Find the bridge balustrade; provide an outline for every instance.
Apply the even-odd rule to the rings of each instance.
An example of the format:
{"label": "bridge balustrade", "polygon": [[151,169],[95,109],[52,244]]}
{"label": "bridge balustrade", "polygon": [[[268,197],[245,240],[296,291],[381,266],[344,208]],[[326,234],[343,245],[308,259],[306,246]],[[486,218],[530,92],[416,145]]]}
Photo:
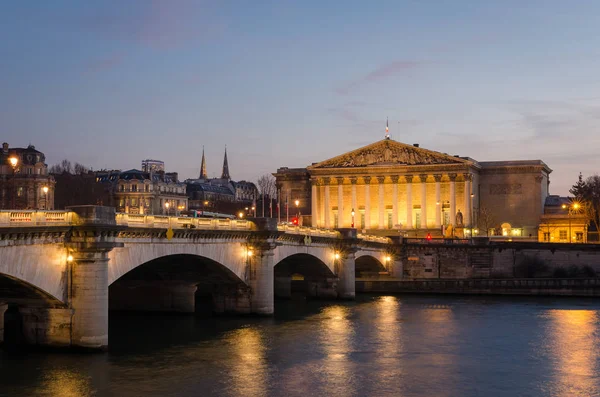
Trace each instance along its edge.
{"label": "bridge balustrade", "polygon": [[277,226],[278,231],[280,231],[291,234],[297,234],[304,235],[325,237],[336,238],[340,236],[340,234],[338,231],[330,229],[325,229],[310,227],[303,226],[285,225],[282,224]]}
{"label": "bridge balustrade", "polygon": [[122,226],[152,228],[160,228],[187,229],[199,229],[210,230],[214,229],[223,230],[251,230],[253,225],[252,222],[240,219],[200,218],[181,217],[158,215],[146,215],[119,213],[116,216],[116,223]]}
{"label": "bridge balustrade", "polygon": [[49,211],[27,210],[21,210],[17,211],[11,210],[0,211],[0,227],[12,227],[35,226],[63,226],[72,224],[72,213],[69,211]]}
{"label": "bridge balustrade", "polygon": [[359,233],[358,233],[356,238],[366,241],[381,243],[390,243],[390,239],[388,237],[384,237]]}

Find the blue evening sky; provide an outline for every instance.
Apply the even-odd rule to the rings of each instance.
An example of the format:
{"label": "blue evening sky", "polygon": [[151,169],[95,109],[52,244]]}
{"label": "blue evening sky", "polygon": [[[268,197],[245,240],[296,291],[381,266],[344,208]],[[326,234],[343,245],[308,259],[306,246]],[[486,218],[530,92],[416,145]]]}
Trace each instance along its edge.
{"label": "blue evening sky", "polygon": [[299,167],[334,156],[383,138],[386,116],[393,139],[435,150],[485,160],[542,159],[552,168],[551,193],[565,195],[581,170],[586,176],[600,171],[597,162],[600,146],[600,1],[528,0],[353,1],[242,1],[143,0],[67,1],[0,1],[0,127],[3,139],[13,146],[32,144],[45,153],[49,166],[67,158],[95,168],[139,168],[142,158],[163,159],[169,171],[178,171],[181,178],[198,177],[202,146],[206,149],[209,177],[220,174],[225,144],[233,180],[253,180],[282,166]]}

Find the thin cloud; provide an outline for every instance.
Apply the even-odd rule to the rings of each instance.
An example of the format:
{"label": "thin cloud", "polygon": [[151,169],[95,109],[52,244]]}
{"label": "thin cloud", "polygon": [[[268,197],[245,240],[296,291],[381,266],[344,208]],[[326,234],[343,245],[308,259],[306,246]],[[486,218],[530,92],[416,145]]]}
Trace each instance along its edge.
{"label": "thin cloud", "polygon": [[345,84],[333,90],[339,95],[347,95],[358,88],[366,84],[377,82],[421,67],[424,63],[415,61],[396,61],[383,65],[364,76],[354,81]]}
{"label": "thin cloud", "polygon": [[179,47],[190,41],[214,37],[222,32],[225,26],[211,10],[208,2],[188,0],[180,0],[172,2],[160,0],[130,2],[130,12],[124,13],[118,9],[110,9],[103,13],[99,13],[82,17],[79,23],[83,30],[92,32],[108,39],[132,42],[156,49],[169,49]]}

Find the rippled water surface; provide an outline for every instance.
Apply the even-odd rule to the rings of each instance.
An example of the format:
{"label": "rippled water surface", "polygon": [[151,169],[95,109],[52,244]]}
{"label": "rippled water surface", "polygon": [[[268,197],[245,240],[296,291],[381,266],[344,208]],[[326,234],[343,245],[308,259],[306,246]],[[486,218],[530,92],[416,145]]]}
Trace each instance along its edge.
{"label": "rippled water surface", "polygon": [[208,318],[166,315],[110,315],[110,353],[89,355],[36,353],[11,354],[0,352],[0,396],[392,396],[600,396],[599,353],[600,304],[597,300],[560,299],[400,296],[360,296],[356,302],[277,302],[275,318]]}

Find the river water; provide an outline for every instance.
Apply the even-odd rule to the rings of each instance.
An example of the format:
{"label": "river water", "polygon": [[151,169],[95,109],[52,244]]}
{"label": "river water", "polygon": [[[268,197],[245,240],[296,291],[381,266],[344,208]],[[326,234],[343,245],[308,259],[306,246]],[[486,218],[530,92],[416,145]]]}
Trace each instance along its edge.
{"label": "river water", "polygon": [[391,396],[600,396],[600,302],[592,299],[410,296],[362,296],[352,303],[299,301],[277,302],[275,318],[206,318],[195,316],[110,314],[110,352],[105,354],[0,353],[0,396]]}

